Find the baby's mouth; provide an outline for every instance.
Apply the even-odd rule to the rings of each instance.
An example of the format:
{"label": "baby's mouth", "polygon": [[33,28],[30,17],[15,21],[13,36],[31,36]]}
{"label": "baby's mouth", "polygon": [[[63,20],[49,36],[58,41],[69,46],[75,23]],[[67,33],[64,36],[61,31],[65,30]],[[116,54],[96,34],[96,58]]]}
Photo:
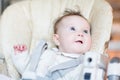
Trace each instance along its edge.
{"label": "baby's mouth", "polygon": [[83,41],[79,40],[75,41],[75,42],[83,44]]}

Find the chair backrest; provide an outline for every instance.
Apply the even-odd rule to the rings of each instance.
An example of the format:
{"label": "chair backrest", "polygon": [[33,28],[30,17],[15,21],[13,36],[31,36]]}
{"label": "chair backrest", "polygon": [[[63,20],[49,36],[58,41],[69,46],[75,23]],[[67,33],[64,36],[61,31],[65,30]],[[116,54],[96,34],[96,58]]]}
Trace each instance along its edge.
{"label": "chair backrest", "polygon": [[92,46],[91,51],[95,51],[100,53],[104,53],[105,49],[106,49],[106,45],[109,40],[111,31],[112,23],[112,9],[111,7],[106,1],[102,0],[27,0],[17,3],[16,3],[8,7],[4,12],[1,17],[0,28],[0,32],[1,38],[0,42],[2,50],[1,51],[4,55],[6,60],[8,71],[9,74],[12,78],[17,79],[19,78],[19,74],[15,68],[13,64],[11,59],[11,55],[12,49],[15,44],[23,44],[27,45],[27,47],[30,53],[31,53],[33,49],[37,42],[41,39],[47,39],[49,42],[49,47],[55,46],[54,45],[52,42],[51,37],[53,30],[53,23],[55,19],[59,16],[61,16],[66,8],[75,9],[75,10],[79,9],[84,16],[90,21],[92,28],[92,42],[93,42]]}

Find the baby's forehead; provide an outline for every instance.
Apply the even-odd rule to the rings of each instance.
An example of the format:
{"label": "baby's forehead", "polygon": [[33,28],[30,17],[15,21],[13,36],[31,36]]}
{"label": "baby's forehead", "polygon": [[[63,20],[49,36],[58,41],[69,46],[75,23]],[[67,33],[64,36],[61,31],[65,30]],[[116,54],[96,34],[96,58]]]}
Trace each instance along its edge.
{"label": "baby's forehead", "polygon": [[71,15],[63,17],[59,23],[67,23],[65,24],[70,23],[72,23],[77,22],[75,23],[80,22],[78,23],[82,22],[86,22],[88,25],[88,21],[84,18],[82,16],[76,15]]}
{"label": "baby's forehead", "polygon": [[70,15],[72,16],[67,16],[63,17],[59,23],[57,24],[60,25],[83,25],[81,24],[86,25],[90,26],[90,25],[86,19],[81,16],[77,15]]}

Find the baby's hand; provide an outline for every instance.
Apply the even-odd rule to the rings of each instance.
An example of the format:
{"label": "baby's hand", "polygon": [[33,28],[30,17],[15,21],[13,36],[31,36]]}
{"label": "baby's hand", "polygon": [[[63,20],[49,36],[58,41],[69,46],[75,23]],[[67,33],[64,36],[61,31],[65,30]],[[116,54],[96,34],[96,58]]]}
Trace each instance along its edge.
{"label": "baby's hand", "polygon": [[14,45],[13,47],[13,51],[14,51],[12,55],[12,60],[15,66],[20,73],[22,73],[23,72],[25,68],[28,63],[29,59],[29,55],[27,47],[25,44],[17,44],[19,45]]}
{"label": "baby's hand", "polygon": [[25,51],[26,53],[27,47],[25,44],[19,44],[14,46],[13,45],[15,55],[24,53]]}

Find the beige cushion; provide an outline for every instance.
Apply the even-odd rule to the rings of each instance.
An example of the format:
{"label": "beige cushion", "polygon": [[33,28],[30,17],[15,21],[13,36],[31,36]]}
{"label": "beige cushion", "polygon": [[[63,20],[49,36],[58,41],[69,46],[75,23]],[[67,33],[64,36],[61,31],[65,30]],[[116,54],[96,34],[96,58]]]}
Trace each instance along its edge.
{"label": "beige cushion", "polygon": [[20,2],[12,5],[7,8],[4,12],[1,18],[1,22],[0,31],[1,38],[0,43],[2,48],[1,52],[4,54],[7,64],[8,72],[10,76],[11,77],[17,80],[19,77],[19,75],[13,64],[11,59],[11,55],[12,49],[15,44],[26,44],[28,48],[30,53],[31,53],[37,42],[41,39],[47,39],[49,42],[49,47],[55,46],[54,45],[51,40],[51,36],[53,31],[53,24],[55,19],[59,16],[61,16],[65,9],[68,8],[76,10],[79,9],[84,16],[89,20],[92,26],[92,36],[93,42],[92,46],[91,51],[94,51],[102,53],[105,51],[105,43],[109,41],[111,31],[112,21],[112,11],[111,7],[108,3],[103,0],[28,0],[26,1]]}

